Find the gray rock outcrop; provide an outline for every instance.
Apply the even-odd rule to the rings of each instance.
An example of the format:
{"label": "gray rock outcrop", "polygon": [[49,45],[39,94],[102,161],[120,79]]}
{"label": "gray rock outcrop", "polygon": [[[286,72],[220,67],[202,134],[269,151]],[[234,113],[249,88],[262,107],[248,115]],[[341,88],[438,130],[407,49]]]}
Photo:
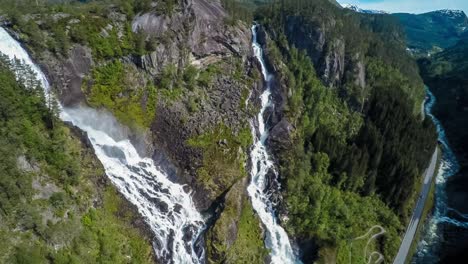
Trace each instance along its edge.
{"label": "gray rock outcrop", "polygon": [[87,47],[78,44],[73,46],[69,52],[69,58],[60,58],[48,52],[43,53],[39,61],[44,71],[47,75],[51,84],[56,86],[56,90],[61,101],[64,106],[73,106],[85,101],[85,97],[81,89],[84,78],[88,75],[93,64],[93,59],[91,54],[91,50]]}

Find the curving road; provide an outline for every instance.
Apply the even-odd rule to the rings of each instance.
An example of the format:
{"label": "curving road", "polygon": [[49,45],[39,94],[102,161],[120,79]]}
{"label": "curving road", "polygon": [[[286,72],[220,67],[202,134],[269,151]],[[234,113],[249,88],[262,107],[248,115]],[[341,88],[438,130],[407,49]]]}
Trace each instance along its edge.
{"label": "curving road", "polygon": [[[380,252],[374,251],[369,254],[368,253],[368,248],[371,242],[376,239],[380,236],[384,234],[386,231],[383,227],[379,225],[375,225],[370,228],[367,232],[367,233],[363,235],[353,239],[354,240],[360,240],[369,237],[367,241],[366,245],[364,249],[364,259],[368,259],[367,264],[371,264],[373,259],[373,256],[377,255],[377,261],[376,259],[374,263],[380,263],[384,261],[384,257],[383,256]],[[352,241],[350,245],[349,256],[349,263],[351,264],[352,262]],[[375,229],[379,229],[378,233],[373,233],[374,228]],[[370,237],[368,236],[371,235]]]}
{"label": "curving road", "polygon": [[406,231],[400,247],[398,252],[392,264],[404,264],[408,254],[415,234],[422,215],[426,200],[430,190],[432,181],[436,167],[438,154],[439,149],[437,147],[433,154],[429,167],[426,169],[422,189],[412,216],[409,224]]}

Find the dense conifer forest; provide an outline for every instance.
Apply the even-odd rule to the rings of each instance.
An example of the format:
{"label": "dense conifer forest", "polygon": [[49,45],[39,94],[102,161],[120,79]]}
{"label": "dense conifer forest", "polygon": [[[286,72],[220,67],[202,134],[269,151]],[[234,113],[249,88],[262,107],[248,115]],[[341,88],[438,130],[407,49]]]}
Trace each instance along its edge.
{"label": "dense conifer forest", "polygon": [[[324,1],[305,2],[297,1],[281,1],[261,8],[257,13],[260,24],[264,25],[272,40],[268,48],[274,64],[279,70],[279,74],[292,92],[288,99],[286,114],[296,127],[295,148],[282,154],[280,158],[282,176],[287,186],[284,190],[289,219],[288,224],[290,232],[303,240],[305,244],[313,243],[319,248],[318,257],[324,261],[335,250],[339,263],[360,246],[350,246],[347,241],[363,234],[374,225],[380,224],[388,231],[377,245],[390,263],[399,245],[399,235],[403,231],[413,206],[423,173],[427,166],[436,144],[436,130],[429,119],[422,121],[419,113],[424,90],[417,66],[404,51],[403,41],[397,37],[402,35],[398,24],[389,16],[364,16],[340,10]],[[346,52],[364,54],[366,63],[367,95],[364,100],[359,101],[351,88],[353,79],[334,89],[327,88],[319,79],[309,54],[304,50],[298,50],[291,41],[295,38],[287,36],[288,21],[300,19],[304,26],[327,23],[327,19],[331,19],[335,25],[327,33],[333,37],[345,38]]]}
{"label": "dense conifer forest", "polygon": [[[421,105],[426,95],[417,65],[405,51],[404,34],[396,19],[386,15],[364,15],[341,9],[326,0],[241,1],[223,0],[222,4],[229,15],[224,22],[231,27],[249,27],[255,20],[266,32],[266,58],[275,74],[279,89],[287,90],[282,115],[294,128],[291,147],[276,153],[284,200],[278,209],[280,215],[287,215],[282,222],[292,239],[297,240],[305,261],[348,263],[351,255],[352,263],[368,262],[362,252],[367,247],[366,240],[353,241],[375,226],[381,226],[386,232],[369,245],[369,249],[381,252],[387,262],[392,262],[414,205],[424,172],[436,146],[436,131],[430,120],[421,118]],[[9,177],[0,177],[0,221],[0,239],[7,250],[0,250],[0,260],[9,260],[40,263],[48,259],[62,263],[123,263],[127,255],[139,263],[151,262],[151,246],[132,224],[139,221],[132,210],[107,182],[102,183],[103,169],[82,146],[77,135],[57,119],[57,107],[46,101],[42,90],[27,68],[3,58],[0,63],[1,97],[2,144],[0,166]],[[201,91],[211,88],[213,76],[222,74],[223,68],[215,63],[203,69],[169,65],[156,77],[135,89],[125,81],[137,73],[119,58],[153,53],[157,44],[169,41],[169,37],[150,38],[142,31],[131,31],[131,18],[140,12],[149,10],[170,17],[179,2],[164,0],[154,8],[148,0],[67,1],[47,2],[0,0],[0,10],[8,16],[9,24],[33,54],[52,53],[58,57],[66,57],[71,45],[78,44],[89,47],[97,63],[88,77],[90,82],[82,88],[90,106],[109,109],[121,122],[133,128],[148,128],[157,117],[155,105],[146,104],[161,96],[171,103],[188,95],[198,95],[187,99],[190,114],[200,111]],[[224,127],[188,140],[188,144],[207,153],[199,171],[207,185],[218,193],[223,192],[210,177],[220,171],[232,172],[222,179],[223,187],[246,175],[244,164],[245,156],[237,154],[250,146],[252,139],[246,126],[236,134]],[[243,203],[238,239],[229,250],[211,240],[218,250],[233,259],[248,247],[257,262],[267,254],[261,244],[261,231],[249,203]],[[332,53],[342,48],[344,55],[343,78],[336,82],[326,82],[320,60],[303,43],[303,39],[312,27],[323,31],[327,43],[324,51]],[[104,38],[100,30],[111,23],[108,14],[109,6],[126,16],[122,35],[112,28]],[[31,188],[44,174],[58,191],[38,199]],[[232,74],[239,83],[252,85],[259,76],[256,72],[245,78],[242,69]],[[16,165],[18,157],[24,157],[35,169],[31,171],[19,171]],[[359,64],[365,74],[359,86],[352,64]],[[18,228],[22,231],[18,240],[10,241]],[[16,80],[21,76],[30,84],[26,86]],[[100,201],[95,209],[89,206],[93,199]],[[249,92],[243,89],[242,98],[246,100]],[[65,18],[53,16],[62,13],[70,14]],[[296,34],[288,28],[299,25]],[[235,211],[228,208],[229,216],[235,217]],[[69,26],[76,17],[81,23]],[[210,240],[216,229],[208,230]],[[64,250],[51,250],[56,244]],[[38,25],[30,15],[43,22]],[[241,60],[231,59],[233,65]]]}

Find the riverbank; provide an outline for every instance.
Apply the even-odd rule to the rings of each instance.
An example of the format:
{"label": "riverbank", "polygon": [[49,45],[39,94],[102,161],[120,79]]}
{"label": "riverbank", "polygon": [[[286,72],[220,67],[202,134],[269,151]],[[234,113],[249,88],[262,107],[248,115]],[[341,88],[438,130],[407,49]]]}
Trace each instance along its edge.
{"label": "riverbank", "polygon": [[447,225],[455,224],[457,227],[458,223],[449,216],[450,207],[447,200],[447,190],[446,192],[447,182],[451,180],[449,179],[459,171],[460,167],[457,157],[451,147],[443,125],[432,113],[433,108],[436,103],[436,97],[427,87],[427,93],[428,99],[426,105],[426,113],[432,120],[437,127],[438,135],[438,140],[440,144],[442,156],[440,169],[436,178],[435,197],[435,201],[434,212],[425,230],[423,239],[418,248],[418,252],[414,257],[413,262],[426,264],[431,263],[441,263],[441,255],[447,252],[441,249],[441,245],[447,241],[445,237],[444,230]]}
{"label": "riverbank", "polygon": [[435,196],[436,176],[439,170],[441,163],[442,153],[440,147],[438,147],[438,153],[436,166],[432,176],[431,187],[427,198],[426,199],[423,211],[421,217],[422,221],[419,223],[409,251],[407,256],[405,262],[407,264],[411,263],[414,255],[417,251],[418,245],[421,239],[429,218],[433,212],[435,200]]}
{"label": "riverbank", "polygon": [[418,226],[421,221],[423,212],[427,198],[430,193],[431,184],[433,180],[433,176],[435,175],[437,160],[439,150],[437,146],[433,154],[432,153],[431,161],[424,174],[421,190],[415,206],[409,223],[399,248],[398,252],[393,261],[394,264],[404,263],[407,258],[417,230]]}

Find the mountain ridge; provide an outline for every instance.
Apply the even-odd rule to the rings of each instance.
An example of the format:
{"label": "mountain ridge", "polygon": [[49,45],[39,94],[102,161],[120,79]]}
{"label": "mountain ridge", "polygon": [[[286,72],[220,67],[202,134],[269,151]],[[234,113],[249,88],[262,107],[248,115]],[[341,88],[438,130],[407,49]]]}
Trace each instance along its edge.
{"label": "mountain ridge", "polygon": [[369,14],[390,14],[387,12],[382,10],[364,9],[360,8],[358,5],[345,3],[339,3],[341,7],[360,13]]}
{"label": "mountain ridge", "polygon": [[396,13],[391,15],[397,17],[404,28],[406,33],[408,46],[416,55],[426,55],[435,53],[444,49],[455,45],[462,39],[468,37],[468,18],[463,10],[453,10],[443,9],[420,14]]}

